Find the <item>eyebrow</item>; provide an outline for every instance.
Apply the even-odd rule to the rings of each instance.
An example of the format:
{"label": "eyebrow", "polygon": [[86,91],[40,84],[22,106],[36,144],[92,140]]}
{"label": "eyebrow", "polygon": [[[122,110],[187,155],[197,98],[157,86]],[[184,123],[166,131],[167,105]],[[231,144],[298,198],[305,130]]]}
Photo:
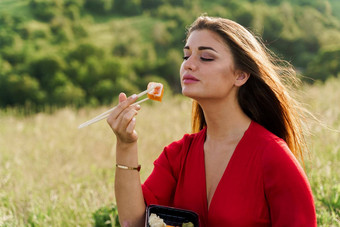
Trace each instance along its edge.
{"label": "eyebrow", "polygon": [[[211,50],[217,53],[217,51],[211,47],[204,46],[200,46],[199,45],[198,50]],[[189,46],[185,46],[184,49],[186,49],[190,50],[190,47]]]}

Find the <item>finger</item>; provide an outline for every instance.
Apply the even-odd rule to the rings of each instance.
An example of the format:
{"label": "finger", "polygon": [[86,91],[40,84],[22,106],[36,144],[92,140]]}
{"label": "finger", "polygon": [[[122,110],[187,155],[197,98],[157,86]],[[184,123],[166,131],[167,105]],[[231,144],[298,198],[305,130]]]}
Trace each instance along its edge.
{"label": "finger", "polygon": [[[117,114],[113,113],[116,111],[117,107],[110,113],[110,114],[107,119],[107,122],[110,126],[116,117],[113,117],[117,115]],[[118,100],[119,98],[119,103],[120,103],[126,100],[127,98],[125,93],[121,92],[119,95]]]}
{"label": "finger", "polygon": [[123,111],[122,114],[120,114],[118,118],[114,120],[111,126],[114,131],[118,133],[125,133],[126,131],[126,129],[129,123],[135,115],[137,115],[138,112],[133,107],[129,107],[129,108]]}
{"label": "finger", "polygon": [[133,107],[136,108],[134,109],[138,111],[142,108],[141,107],[138,103],[137,105],[133,105]]}
{"label": "finger", "polygon": [[133,103],[135,102],[138,97],[135,94],[131,96],[128,98],[125,97],[127,96],[123,93],[122,92],[119,96],[119,100],[120,102],[116,107],[114,111],[112,111],[112,112],[109,116],[108,122],[111,122],[118,118],[119,116],[122,112],[123,111]]}
{"label": "finger", "polygon": [[[113,130],[114,131],[119,131],[120,128],[124,127],[124,124],[127,124],[123,122],[123,118],[131,118],[136,115],[141,108],[141,106],[139,105],[131,105],[125,109],[115,118],[114,114],[112,114],[107,118],[107,122]],[[132,114],[125,116],[131,111],[133,111],[133,113]],[[126,119],[125,122],[129,121],[131,119]]]}
{"label": "finger", "polygon": [[133,109],[131,109],[124,114],[121,115],[120,119],[118,119],[118,122],[120,122],[121,127],[125,130],[127,127],[130,121],[137,115],[138,111],[132,108]]}
{"label": "finger", "polygon": [[[138,97],[134,94],[118,104],[114,112],[113,110],[113,113],[116,113],[117,115],[117,116],[125,109],[135,102]],[[122,99],[124,98],[122,94]]]}
{"label": "finger", "polygon": [[126,129],[126,131],[128,134],[132,134],[135,133],[134,129],[135,131],[136,119],[134,116],[129,123]]}
{"label": "finger", "polygon": [[126,94],[124,93],[120,93],[119,96],[119,103],[120,103],[126,100],[127,98]]}
{"label": "finger", "polygon": [[121,127],[119,125],[124,128],[133,117],[137,115],[139,110],[141,109],[140,105],[133,105],[131,106],[130,106],[121,112],[119,116],[115,119],[114,119],[110,122],[113,122],[113,126],[116,128],[117,128]]}

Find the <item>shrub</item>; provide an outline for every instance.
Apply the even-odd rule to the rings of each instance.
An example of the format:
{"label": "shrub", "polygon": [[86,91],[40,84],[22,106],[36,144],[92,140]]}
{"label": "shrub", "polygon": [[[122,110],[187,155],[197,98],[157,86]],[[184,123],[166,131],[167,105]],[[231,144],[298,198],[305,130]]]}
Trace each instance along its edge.
{"label": "shrub", "polygon": [[107,13],[111,11],[113,4],[113,0],[85,0],[85,8],[90,11],[95,13],[100,14]]}
{"label": "shrub", "polygon": [[30,74],[34,77],[38,79],[43,86],[47,85],[49,84],[49,80],[53,78],[56,73],[61,71],[63,70],[65,66],[65,62],[63,60],[60,56],[53,55],[51,56],[45,56],[38,59],[30,63],[29,68]]}
{"label": "shrub", "polygon": [[117,91],[113,90],[115,89],[114,83],[111,80],[107,79],[99,81],[96,85],[95,84],[93,95],[98,99],[101,104],[108,104],[112,103],[113,98],[117,95]]}
{"label": "shrub", "polygon": [[36,79],[31,77],[27,74],[21,75],[11,74],[7,76],[0,76],[0,94],[1,100],[0,102],[3,107],[9,105],[13,106],[18,105],[24,105],[28,102],[37,104],[41,104],[44,100],[46,98],[46,94],[40,89],[40,84]]}
{"label": "shrub", "polygon": [[1,51],[2,58],[7,61],[13,66],[16,66],[27,61],[28,55],[23,51],[9,48],[5,48],[5,49]]}
{"label": "shrub", "polygon": [[9,32],[3,29],[1,29],[0,32],[0,50],[5,47],[9,47],[13,45],[15,41],[14,34],[13,32]]}
{"label": "shrub", "polygon": [[129,16],[137,15],[141,14],[142,10],[141,5],[141,0],[131,0],[127,1],[125,0],[114,0],[114,11],[117,13]]}
{"label": "shrub", "polygon": [[92,56],[99,58],[102,58],[104,54],[104,51],[101,49],[92,44],[88,43],[80,43],[75,49],[69,53],[68,58],[68,60],[76,60],[82,63],[83,63],[87,60],[86,59]]}
{"label": "shrub", "polygon": [[118,216],[117,208],[113,205],[108,205],[110,206],[105,206],[100,208],[93,213],[94,225],[96,227],[118,227],[120,226]]}
{"label": "shrub", "polygon": [[143,9],[144,10],[156,9],[157,8],[164,3],[162,2],[164,1],[158,0],[141,0],[141,6]]}
{"label": "shrub", "polygon": [[165,59],[161,62],[159,67],[157,71],[159,75],[163,75],[162,76],[170,85],[174,90],[175,91],[180,91],[181,87],[179,81],[180,81],[179,76],[179,69],[182,62],[182,56],[179,51],[175,50],[176,49],[171,49],[168,53]]}
{"label": "shrub", "polygon": [[88,36],[88,32],[86,28],[83,24],[79,23],[75,23],[73,24],[72,25],[72,30],[75,37],[79,38],[83,38]]}
{"label": "shrub", "polygon": [[57,10],[56,9],[57,5],[56,5],[55,1],[37,0],[30,0],[30,8],[34,16],[38,19],[42,21],[48,22],[52,20],[57,14]]}
{"label": "shrub", "polygon": [[340,61],[339,63],[340,55],[340,47],[336,47],[338,48],[327,49],[325,50],[321,50],[315,58],[315,59],[308,64],[306,75],[311,78],[315,80],[320,80],[324,81],[328,78],[332,76],[334,77],[337,76],[340,71]]}
{"label": "shrub", "polygon": [[70,82],[68,82],[62,86],[59,86],[54,89],[49,103],[54,104],[61,106],[72,104],[77,106],[82,105],[85,101],[85,92],[80,88],[74,85]]}

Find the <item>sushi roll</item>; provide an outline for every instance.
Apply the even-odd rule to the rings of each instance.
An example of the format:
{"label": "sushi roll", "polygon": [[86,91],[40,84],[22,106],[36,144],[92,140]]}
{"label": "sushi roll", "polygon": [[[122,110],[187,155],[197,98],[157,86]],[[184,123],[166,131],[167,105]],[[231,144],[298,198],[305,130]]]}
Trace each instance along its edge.
{"label": "sushi roll", "polygon": [[147,89],[150,89],[153,85],[154,89],[147,93],[148,98],[156,101],[162,101],[163,93],[164,93],[164,89],[163,84],[154,82],[150,82],[147,87]]}

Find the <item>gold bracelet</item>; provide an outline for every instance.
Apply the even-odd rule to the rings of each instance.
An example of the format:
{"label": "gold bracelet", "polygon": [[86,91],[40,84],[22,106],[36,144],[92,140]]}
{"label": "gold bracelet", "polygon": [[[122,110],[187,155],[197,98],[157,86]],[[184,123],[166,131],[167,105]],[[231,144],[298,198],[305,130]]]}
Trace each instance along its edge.
{"label": "gold bracelet", "polygon": [[137,170],[139,172],[141,168],[141,165],[139,165],[136,167],[131,167],[123,165],[117,164],[116,163],[116,167],[124,170]]}

